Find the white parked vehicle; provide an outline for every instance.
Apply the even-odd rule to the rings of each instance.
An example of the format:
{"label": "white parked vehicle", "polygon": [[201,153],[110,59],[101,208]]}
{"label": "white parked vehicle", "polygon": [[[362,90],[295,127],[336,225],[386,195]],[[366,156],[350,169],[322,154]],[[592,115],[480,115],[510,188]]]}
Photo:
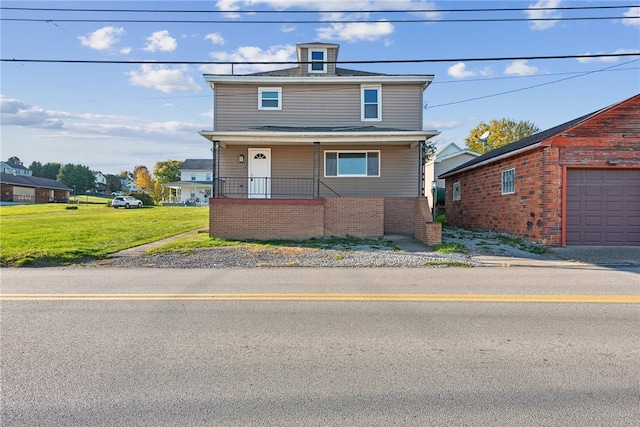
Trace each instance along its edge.
{"label": "white parked vehicle", "polygon": [[138,208],[142,207],[143,203],[142,201],[131,196],[118,196],[113,199],[111,204],[113,208],[125,207],[127,210],[131,207],[138,207]]}

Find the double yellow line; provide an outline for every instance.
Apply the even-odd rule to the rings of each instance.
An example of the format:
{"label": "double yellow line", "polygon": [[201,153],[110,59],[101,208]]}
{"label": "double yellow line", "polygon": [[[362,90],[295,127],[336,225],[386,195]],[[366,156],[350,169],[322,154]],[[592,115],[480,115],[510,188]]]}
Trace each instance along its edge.
{"label": "double yellow line", "polygon": [[640,295],[562,294],[445,294],[395,293],[100,293],[96,294],[62,293],[13,293],[11,294],[0,294],[0,301],[328,301],[367,302],[475,302],[510,303],[594,303],[617,304],[640,304]]}

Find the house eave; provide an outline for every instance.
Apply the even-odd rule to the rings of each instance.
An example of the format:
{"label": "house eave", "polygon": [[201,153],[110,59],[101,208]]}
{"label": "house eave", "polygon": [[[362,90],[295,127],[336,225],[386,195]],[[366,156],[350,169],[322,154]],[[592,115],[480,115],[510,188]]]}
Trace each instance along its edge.
{"label": "house eave", "polygon": [[200,135],[211,141],[218,141],[223,145],[290,145],[319,143],[328,144],[378,143],[388,145],[411,145],[431,138],[440,134],[440,131],[430,130],[428,131],[368,132],[253,132],[244,131],[230,132],[201,131]]}
{"label": "house eave", "polygon": [[439,179],[445,179],[451,176],[455,175],[487,165],[518,154],[538,148],[543,144],[540,142],[522,148],[518,150],[510,151],[499,156],[493,157],[477,163],[472,164],[467,167],[444,173],[438,176]]}
{"label": "house eave", "polygon": [[405,83],[419,83],[423,85],[423,91],[433,81],[434,75],[382,75],[360,76],[277,76],[225,75],[219,75],[203,74],[204,79],[213,90],[216,83],[237,84],[289,84],[293,83],[304,84],[351,84],[355,83],[360,84]]}

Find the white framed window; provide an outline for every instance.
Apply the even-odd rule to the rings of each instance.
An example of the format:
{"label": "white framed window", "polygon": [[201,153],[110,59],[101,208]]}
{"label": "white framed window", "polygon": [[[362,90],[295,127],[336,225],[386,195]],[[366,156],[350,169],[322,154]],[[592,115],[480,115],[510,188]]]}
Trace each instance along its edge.
{"label": "white framed window", "polygon": [[327,49],[309,49],[309,56],[308,73],[327,73]]}
{"label": "white framed window", "polygon": [[191,181],[195,181],[196,179],[196,175],[195,173],[191,173]]}
{"label": "white framed window", "polygon": [[380,85],[368,86],[363,85],[361,88],[361,121],[382,121],[382,89]]}
{"label": "white framed window", "polygon": [[501,172],[501,194],[511,194],[515,193],[515,168],[505,170]]}
{"label": "white framed window", "polygon": [[461,199],[461,186],[460,182],[455,182],[454,184],[453,182],[452,193],[453,201],[460,201]]}
{"label": "white framed window", "polygon": [[212,177],[212,176],[211,172],[206,172],[206,175],[205,180],[207,181],[211,181]]}
{"label": "white framed window", "polygon": [[380,151],[325,151],[325,177],[380,177]]}
{"label": "white framed window", "polygon": [[282,110],[282,87],[258,87],[258,110]]}

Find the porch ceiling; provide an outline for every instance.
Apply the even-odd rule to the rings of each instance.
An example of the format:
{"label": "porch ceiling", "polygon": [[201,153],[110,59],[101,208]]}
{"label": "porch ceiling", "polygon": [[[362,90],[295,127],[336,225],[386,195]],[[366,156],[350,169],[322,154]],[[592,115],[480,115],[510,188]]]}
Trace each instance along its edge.
{"label": "porch ceiling", "polygon": [[370,131],[348,132],[321,132],[311,131],[307,132],[289,131],[274,131],[270,132],[258,131],[238,131],[230,132],[200,131],[202,136],[211,141],[219,141],[222,147],[229,145],[252,145],[256,146],[291,145],[305,145],[317,142],[321,144],[347,145],[372,143],[390,145],[414,145],[438,135],[440,132],[433,130],[425,131]]}

